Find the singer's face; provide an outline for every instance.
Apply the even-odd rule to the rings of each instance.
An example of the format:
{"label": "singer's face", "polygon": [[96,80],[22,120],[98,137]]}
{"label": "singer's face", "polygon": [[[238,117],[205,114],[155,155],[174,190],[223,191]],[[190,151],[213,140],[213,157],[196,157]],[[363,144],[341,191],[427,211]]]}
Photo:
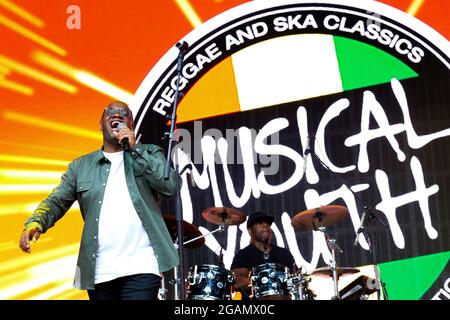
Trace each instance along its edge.
{"label": "singer's face", "polygon": [[115,133],[120,122],[121,123],[126,123],[127,127],[133,130],[134,128],[132,115],[131,111],[126,104],[116,102],[111,104],[106,108],[104,110],[101,120],[101,127],[104,139],[104,143],[107,143],[115,145],[120,145]]}
{"label": "singer's face", "polygon": [[269,242],[271,239],[272,235],[272,231],[269,223],[261,221],[262,222],[258,222],[251,226],[250,230],[249,230],[251,238],[257,240],[255,241],[264,242]]}

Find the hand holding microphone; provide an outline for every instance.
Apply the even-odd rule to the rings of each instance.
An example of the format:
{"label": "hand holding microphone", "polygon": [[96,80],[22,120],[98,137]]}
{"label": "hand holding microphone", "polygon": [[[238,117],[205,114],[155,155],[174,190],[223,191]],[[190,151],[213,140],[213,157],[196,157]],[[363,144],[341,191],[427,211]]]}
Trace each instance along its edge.
{"label": "hand holding microphone", "polygon": [[117,138],[119,142],[122,146],[123,150],[127,152],[135,145],[135,141],[134,132],[130,129],[129,129],[125,123],[121,122],[117,127],[118,131],[116,133]]}

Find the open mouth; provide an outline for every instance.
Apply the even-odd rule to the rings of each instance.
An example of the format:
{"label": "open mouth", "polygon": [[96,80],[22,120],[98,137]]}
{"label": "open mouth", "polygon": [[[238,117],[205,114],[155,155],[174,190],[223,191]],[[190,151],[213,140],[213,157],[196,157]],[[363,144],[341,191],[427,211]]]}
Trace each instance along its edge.
{"label": "open mouth", "polygon": [[123,122],[123,121],[116,119],[112,119],[109,123],[110,127],[113,129],[118,129],[116,128],[120,125],[119,124]]}

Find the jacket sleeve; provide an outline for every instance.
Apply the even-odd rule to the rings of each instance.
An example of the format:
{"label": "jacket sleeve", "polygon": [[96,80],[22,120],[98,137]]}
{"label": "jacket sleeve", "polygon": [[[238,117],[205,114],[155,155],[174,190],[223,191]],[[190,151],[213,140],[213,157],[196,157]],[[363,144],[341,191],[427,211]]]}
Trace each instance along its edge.
{"label": "jacket sleeve", "polygon": [[59,185],[55,187],[47,198],[40,203],[30,218],[26,220],[25,227],[38,223],[41,227],[43,234],[51,227],[61,218],[62,218],[72,205],[77,199],[76,186],[76,175],[73,162],[69,166],[68,170],[62,175]]}
{"label": "jacket sleeve", "polygon": [[168,198],[174,196],[176,193],[176,173],[171,167],[168,180],[164,178],[164,170],[166,162],[163,150],[161,147],[152,144],[146,145],[139,144],[134,148],[133,162],[138,165],[144,177],[152,189],[160,194],[164,198]]}

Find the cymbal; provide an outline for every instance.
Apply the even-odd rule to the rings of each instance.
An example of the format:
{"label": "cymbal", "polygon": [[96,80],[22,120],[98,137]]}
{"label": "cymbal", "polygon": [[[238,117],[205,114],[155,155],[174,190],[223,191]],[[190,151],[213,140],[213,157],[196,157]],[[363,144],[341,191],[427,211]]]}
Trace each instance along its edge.
{"label": "cymbal", "polygon": [[[327,267],[318,268],[311,273],[311,275],[319,276],[324,277],[333,277],[333,274],[331,269],[328,265]],[[353,274],[360,272],[360,270],[355,268],[347,267],[337,267],[337,275],[338,277]]]}
{"label": "cymbal", "polygon": [[294,228],[295,231],[316,230],[321,226],[328,227],[336,224],[342,220],[349,212],[347,208],[343,206],[337,205],[327,205],[316,208],[303,211],[295,215],[291,220],[291,224]]}
{"label": "cymbal", "polygon": [[[185,221],[183,221],[183,237],[184,235],[183,243],[197,237],[201,236],[202,234],[196,226]],[[176,217],[172,215],[164,215],[163,218],[173,242],[175,242],[178,236],[177,231],[177,224]],[[205,237],[203,237],[189,243],[184,246],[186,248],[196,248],[204,245],[205,241]]]}
{"label": "cymbal", "polygon": [[207,221],[214,224],[219,225],[223,223],[228,226],[233,225],[238,225],[242,223],[246,220],[246,216],[241,212],[236,209],[232,208],[222,207],[212,207],[205,209],[202,213],[203,218]]}

